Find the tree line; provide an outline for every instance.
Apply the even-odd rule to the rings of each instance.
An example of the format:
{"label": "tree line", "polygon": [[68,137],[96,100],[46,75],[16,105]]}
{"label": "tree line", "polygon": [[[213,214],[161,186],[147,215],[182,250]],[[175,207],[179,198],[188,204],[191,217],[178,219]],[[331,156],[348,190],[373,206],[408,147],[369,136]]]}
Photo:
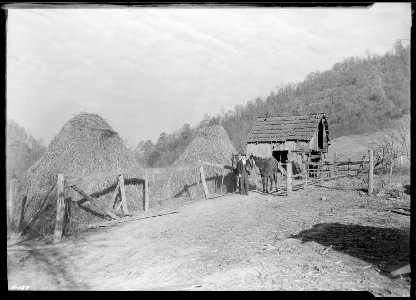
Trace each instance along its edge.
{"label": "tree line", "polygon": [[224,111],[223,109],[215,116],[205,115],[199,124],[194,127],[185,124],[179,129],[172,133],[162,133],[154,145],[151,140],[141,141],[133,152],[137,159],[143,166],[152,167],[163,167],[172,165],[193,139],[200,128],[216,124],[223,125],[235,147],[239,151],[245,151],[245,140],[257,117],[270,116],[280,116],[324,112],[328,120],[331,139],[346,135],[357,134],[377,131],[390,126],[402,116],[410,113],[410,45],[405,47],[399,40],[394,45],[392,50],[383,55],[379,55],[367,53],[367,57],[352,57],[335,64],[331,69],[321,72],[313,72],[307,75],[304,81],[297,83],[290,83],[278,86],[265,98],[258,97],[249,101],[245,105],[239,104],[232,110]]}
{"label": "tree line", "polygon": [[6,174],[7,188],[9,185],[9,180],[12,178],[17,178],[18,182],[22,177],[24,172],[40,158],[46,150],[46,148],[42,140],[34,138],[30,132],[12,119],[8,119],[6,125]]}

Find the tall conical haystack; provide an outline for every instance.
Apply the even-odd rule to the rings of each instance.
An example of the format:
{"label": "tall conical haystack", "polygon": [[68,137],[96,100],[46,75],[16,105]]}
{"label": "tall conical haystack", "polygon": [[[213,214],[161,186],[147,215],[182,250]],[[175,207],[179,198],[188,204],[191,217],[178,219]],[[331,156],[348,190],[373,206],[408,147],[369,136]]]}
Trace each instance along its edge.
{"label": "tall conical haystack", "polygon": [[[103,118],[95,114],[80,113],[74,117],[65,124],[59,133],[52,141],[47,150],[38,162],[28,169],[25,174],[17,198],[16,220],[21,220],[20,225],[21,230],[33,219],[28,232],[45,235],[52,233],[55,225],[56,209],[56,183],[58,173],[63,173],[66,178],[91,175],[103,172],[107,172],[126,168],[139,167],[132,155],[126,147],[117,132],[113,130]],[[80,225],[92,222],[103,221],[104,215],[88,202],[76,203],[70,200],[78,200],[84,198],[69,187],[66,187],[64,193],[67,205],[65,228],[67,231]],[[78,187],[92,196],[99,195],[97,202],[101,207],[109,208],[113,192],[116,186],[116,177],[110,179],[80,184]],[[130,212],[138,211],[141,207],[143,197],[141,181],[137,179],[125,178],[127,203]],[[39,214],[35,213],[43,206]]]}
{"label": "tall conical haystack", "polygon": [[[231,157],[236,151],[227,133],[223,127],[218,125],[214,125],[203,129],[195,138],[186,149],[182,155],[176,160],[173,166],[183,166],[198,163],[199,160],[207,162],[229,165],[231,164]],[[196,168],[190,171],[179,172],[171,178],[169,187],[174,196],[190,196],[192,197],[204,195],[200,182],[199,168]],[[221,182],[222,170],[211,166],[204,166],[204,172],[209,191],[214,192],[220,188]],[[224,175],[228,176],[224,181],[224,185],[227,185],[227,190],[231,190],[230,170],[224,170]]]}

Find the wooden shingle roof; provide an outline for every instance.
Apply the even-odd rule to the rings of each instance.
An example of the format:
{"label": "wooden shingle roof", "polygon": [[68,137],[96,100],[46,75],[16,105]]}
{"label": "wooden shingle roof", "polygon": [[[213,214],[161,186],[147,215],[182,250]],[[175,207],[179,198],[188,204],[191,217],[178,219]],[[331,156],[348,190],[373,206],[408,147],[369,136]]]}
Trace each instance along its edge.
{"label": "wooden shingle roof", "polygon": [[322,118],[326,119],[324,113],[317,113],[319,114],[314,114],[294,116],[290,116],[278,117],[274,116],[270,117],[258,117],[253,127],[247,137],[247,143],[256,142],[283,142],[287,140],[294,140],[309,141],[313,136],[316,131],[318,131],[318,125]]}

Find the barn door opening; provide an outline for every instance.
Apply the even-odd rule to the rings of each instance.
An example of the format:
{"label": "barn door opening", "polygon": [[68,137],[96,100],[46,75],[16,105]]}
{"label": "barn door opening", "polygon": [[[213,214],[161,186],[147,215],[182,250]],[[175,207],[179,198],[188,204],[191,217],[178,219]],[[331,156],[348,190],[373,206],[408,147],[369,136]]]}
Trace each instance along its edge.
{"label": "barn door opening", "polygon": [[320,124],[319,122],[318,133],[318,147],[319,149],[323,149],[324,147],[324,129],[323,120],[321,120]]}
{"label": "barn door opening", "polygon": [[272,154],[274,158],[278,161],[282,163],[287,163],[287,159],[288,151],[286,150],[281,150],[277,151],[273,151]]}

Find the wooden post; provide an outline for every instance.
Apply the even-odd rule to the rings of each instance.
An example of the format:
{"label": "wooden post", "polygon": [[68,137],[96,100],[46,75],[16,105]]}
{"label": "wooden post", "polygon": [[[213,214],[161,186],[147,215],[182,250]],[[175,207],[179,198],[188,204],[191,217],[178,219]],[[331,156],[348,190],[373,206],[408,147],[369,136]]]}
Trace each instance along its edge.
{"label": "wooden post", "polygon": [[349,177],[350,173],[350,164],[351,158],[348,158],[348,173],[347,173]]}
{"label": "wooden post", "polygon": [[307,188],[308,185],[307,180],[308,180],[307,171],[306,171],[304,175],[302,177],[304,181],[303,182],[303,187],[306,188]]}
{"label": "wooden post", "polygon": [[17,192],[17,182],[16,178],[12,178],[10,181],[9,188],[9,196],[7,200],[7,206],[8,210],[7,210],[9,218],[8,219],[8,226],[10,230],[11,236],[14,236],[16,227],[15,228],[14,211],[14,204]]}
{"label": "wooden post", "polygon": [[337,159],[337,152],[334,152],[334,175],[337,176],[337,167],[336,163]]}
{"label": "wooden post", "polygon": [[120,175],[119,178],[120,189],[121,201],[123,208],[124,213],[128,214],[127,202],[125,190],[124,180],[124,176],[122,175]]}
{"label": "wooden post", "polygon": [[373,150],[369,150],[369,165],[368,182],[368,195],[372,195],[373,191],[373,172],[374,168],[373,155]]}
{"label": "wooden post", "polygon": [[148,212],[149,206],[149,190],[148,177],[147,168],[145,171],[145,176],[144,193],[144,201],[143,206],[144,212]]}
{"label": "wooden post", "polygon": [[61,242],[63,229],[63,225],[65,209],[64,192],[64,183],[65,179],[63,174],[59,173],[58,175],[57,184],[57,207],[56,220],[54,234],[54,243],[58,243]]}
{"label": "wooden post", "polygon": [[120,205],[118,205],[117,200],[120,190],[120,182],[118,178],[117,182],[118,181],[117,185],[114,191],[111,202],[112,204],[110,208],[111,209],[116,209],[116,212],[119,209]]}
{"label": "wooden post", "polygon": [[287,196],[291,195],[292,191],[292,174],[291,153],[289,149],[288,154],[286,176],[286,185],[287,189],[286,194]]}
{"label": "wooden post", "polygon": [[223,193],[223,189],[224,175],[225,171],[226,170],[222,169],[222,173],[221,188],[221,193]]}
{"label": "wooden post", "polygon": [[207,185],[205,179],[203,167],[201,164],[200,169],[200,174],[204,190],[205,196],[207,198],[209,197],[209,193]]}

